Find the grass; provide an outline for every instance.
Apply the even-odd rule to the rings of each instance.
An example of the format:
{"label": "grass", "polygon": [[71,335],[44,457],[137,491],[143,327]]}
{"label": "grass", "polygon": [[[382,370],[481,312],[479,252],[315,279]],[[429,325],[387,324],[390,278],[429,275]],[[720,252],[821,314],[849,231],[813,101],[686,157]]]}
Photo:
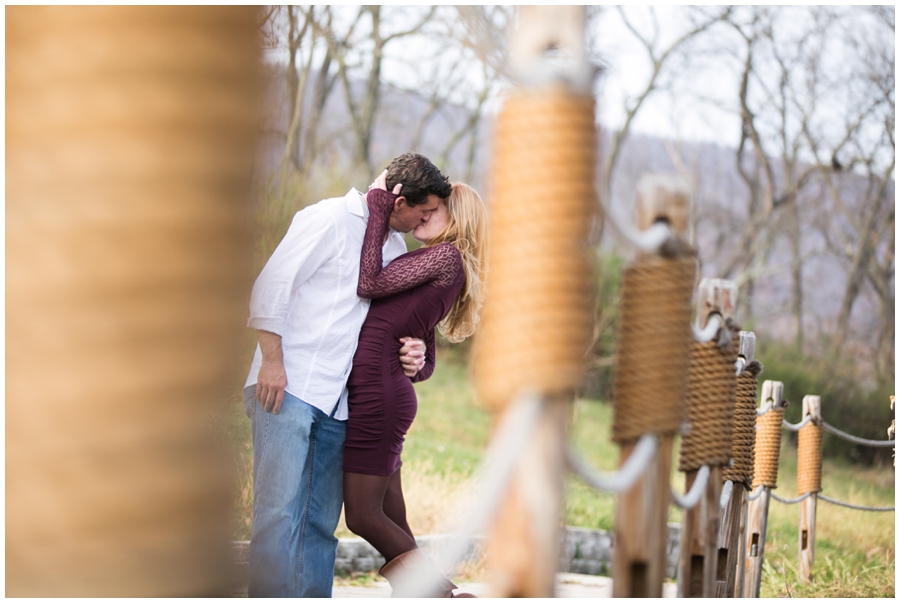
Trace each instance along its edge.
{"label": "grass", "polygon": [[[816,516],[815,556],[812,582],[802,586],[797,575],[799,505],[784,505],[774,499],[770,504],[766,548],[766,564],[761,587],[761,597],[893,597],[895,590],[895,512],[867,512],[841,507],[822,501],[818,501]],[[822,492],[834,499],[867,506],[894,506],[894,470],[889,467],[862,467],[826,459],[823,463]],[[780,457],[777,494],[784,498],[796,498],[796,450],[785,444]]]}
{"label": "grass", "polygon": [[[433,379],[417,385],[419,412],[405,442],[403,480],[411,528],[420,535],[448,530],[450,521],[468,501],[467,481],[479,463],[491,431],[491,416],[476,404],[464,365],[442,349]],[[895,514],[858,511],[818,502],[814,578],[810,584],[801,584],[796,574],[799,507],[771,501],[761,597],[894,597]],[[894,470],[889,467],[865,467],[826,459],[823,469],[823,493],[836,499],[862,505],[889,506],[894,504]],[[609,440],[613,406],[592,400],[579,400],[572,406],[570,438],[574,450],[600,470],[615,470],[619,448]],[[615,497],[594,491],[576,479],[566,478],[564,523],[568,525],[596,529],[612,530],[615,522]],[[235,506],[235,538],[249,539],[249,512],[252,507],[250,472],[252,453],[249,442],[249,422],[244,415],[239,397],[231,403],[240,486]],[[776,493],[785,498],[796,498],[796,450],[785,443],[781,458]],[[680,492],[683,488],[683,476],[673,471],[672,483]],[[672,506],[669,521],[680,522],[680,512]],[[484,576],[478,567],[463,572],[470,577]],[[351,536],[341,521],[337,536]],[[357,576],[348,579],[361,584],[373,577]]]}

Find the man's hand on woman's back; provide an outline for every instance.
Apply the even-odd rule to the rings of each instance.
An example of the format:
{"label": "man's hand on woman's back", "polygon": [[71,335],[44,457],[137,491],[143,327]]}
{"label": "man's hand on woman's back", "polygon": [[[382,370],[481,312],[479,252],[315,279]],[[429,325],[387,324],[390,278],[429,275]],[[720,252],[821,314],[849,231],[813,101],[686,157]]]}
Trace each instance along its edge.
{"label": "man's hand on woman's back", "polygon": [[424,341],[410,337],[404,337],[399,340],[403,344],[399,351],[401,364],[405,375],[411,378],[415,376],[425,365],[425,357],[426,347]]}

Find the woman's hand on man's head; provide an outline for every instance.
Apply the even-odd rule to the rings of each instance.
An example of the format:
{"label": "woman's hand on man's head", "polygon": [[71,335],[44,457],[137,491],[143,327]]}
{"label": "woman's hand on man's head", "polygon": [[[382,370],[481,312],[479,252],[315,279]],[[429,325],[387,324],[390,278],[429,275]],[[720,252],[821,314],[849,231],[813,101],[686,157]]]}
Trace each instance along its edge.
{"label": "woman's hand on man's head", "polygon": [[[368,189],[370,191],[378,189],[378,190],[387,191],[387,170],[384,170],[373,182]],[[397,183],[393,189],[392,194],[396,196],[399,195],[402,189],[402,183]]]}

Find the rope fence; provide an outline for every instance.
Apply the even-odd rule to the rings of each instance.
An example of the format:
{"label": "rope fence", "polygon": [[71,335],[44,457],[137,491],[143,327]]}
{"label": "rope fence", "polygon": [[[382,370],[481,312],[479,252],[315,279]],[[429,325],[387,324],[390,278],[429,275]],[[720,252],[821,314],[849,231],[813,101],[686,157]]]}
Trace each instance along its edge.
{"label": "rope fence", "polygon": [[[755,409],[756,379],[762,367],[757,361],[749,363],[742,359],[734,360],[735,345],[726,338],[723,346],[720,332],[705,344],[689,343],[690,350],[716,350],[715,368],[738,366],[744,371],[730,377],[736,384],[735,403],[731,411],[735,423],[749,424],[755,440],[753,447],[737,446],[737,426],[727,461],[720,464],[728,471],[738,471],[726,479],[717,500],[719,509],[724,510],[739,490],[734,486],[739,485],[748,492],[742,499],[746,505],[765,496],[787,505],[813,502],[817,498],[832,504],[861,511],[888,512],[896,508],[852,504],[821,495],[821,433],[825,431],[859,444],[877,446],[894,445],[893,441],[874,441],[856,437],[836,429],[817,416],[808,413],[797,425],[784,421],[784,407],[770,398],[761,409]],[[542,416],[552,404],[535,393],[519,395],[504,415],[472,483],[479,496],[456,523],[455,535],[436,555],[436,563],[443,571],[452,571],[468,552],[473,537],[484,531],[498,515],[520,456],[529,444]],[[569,446],[564,449],[564,468],[594,490],[620,496],[647,475],[659,450],[661,437],[649,430],[660,426],[644,423],[629,433],[629,438],[640,432],[629,455],[616,472],[598,471]],[[772,491],[777,482],[778,457],[782,430],[799,432],[805,452],[798,451],[798,487],[803,492],[795,498],[781,497]],[[705,458],[687,492],[681,494],[669,485],[670,504],[687,512],[701,504],[710,484],[711,470],[709,460]],[[725,372],[705,370],[695,376],[686,398],[701,385],[709,388],[709,381],[725,377]],[[432,579],[422,575],[410,575],[408,579],[422,594],[433,588]],[[679,426],[689,435],[703,429],[695,414],[693,420]],[[722,398],[728,395],[728,386],[709,397]],[[755,550],[761,556],[763,548],[759,544]],[[801,454],[809,457],[805,462],[800,459]]]}
{"label": "rope fence", "polygon": [[[744,334],[733,321],[738,286],[729,280],[703,279],[694,297],[699,255],[688,237],[692,192],[682,178],[668,174],[647,174],[637,185],[634,224],[623,220],[595,194],[593,173],[596,145],[594,99],[581,62],[560,69],[544,61],[546,48],[569,45],[577,57],[582,37],[583,8],[542,8],[523,9],[518,35],[511,40],[511,57],[549,77],[526,78],[504,104],[496,127],[490,250],[481,328],[474,352],[473,379],[479,399],[500,419],[483,462],[472,481],[473,500],[455,523],[454,537],[435,554],[438,567],[451,572],[468,551],[473,536],[487,530],[493,596],[552,596],[564,475],[568,472],[596,491],[617,496],[615,543],[612,562],[613,597],[660,597],[666,574],[666,523],[672,506],[683,509],[678,574],[678,596],[741,596],[733,577],[744,550],[754,557],[755,571],[745,579],[758,587],[765,541],[765,521],[770,497],[784,504],[814,503],[821,487],[821,438],[827,424],[810,414],[796,425],[784,420],[783,386],[763,388],[762,405],[757,409],[757,380],[762,368],[745,346]],[[611,439],[621,449],[618,471],[599,471],[570,447],[564,410],[581,382],[591,311],[587,225],[591,223],[595,206],[605,208],[604,218],[637,252],[621,274]],[[783,430],[799,432],[804,452],[798,452],[798,499],[785,499],[774,495]],[[680,434],[679,470],[685,474],[685,493],[676,492],[671,482],[674,445]],[[555,219],[536,219],[547,199],[558,199],[569,208]],[[434,577],[422,572],[406,577],[422,595],[434,588]],[[741,517],[762,516],[762,526],[747,521],[747,532],[760,537],[745,545],[738,531]],[[732,575],[721,582],[716,564],[727,564]],[[545,27],[550,21],[564,23],[558,31]]]}
{"label": "rope fence", "polygon": [[[682,407],[674,396],[669,408],[658,414],[659,406],[631,404],[633,400],[648,400],[643,390],[646,373],[638,373],[639,359],[634,357],[635,373],[626,379],[619,373],[619,387],[634,396],[625,409],[621,404],[614,408],[613,441],[631,441],[631,448],[617,471],[607,473],[596,469],[567,444],[562,452],[564,469],[596,491],[619,496],[619,506],[624,504],[622,497],[648,476],[660,452],[662,434],[678,429],[682,434],[682,472],[693,471],[687,492],[681,494],[668,484],[668,503],[687,512],[710,511],[705,495],[709,492],[715,467],[723,484],[716,492],[716,515],[734,505],[761,504],[767,516],[769,498],[789,506],[803,503],[800,514],[807,513],[816,500],[860,511],[889,512],[896,508],[852,504],[821,495],[822,435],[824,431],[861,445],[892,446],[894,441],[874,441],[852,436],[826,423],[817,412],[809,412],[804,398],[804,419],[796,424],[786,421],[781,389],[775,395],[769,381],[763,390],[764,404],[756,409],[756,380],[763,367],[757,362],[737,356],[736,329],[729,320],[719,321],[717,332],[704,343],[687,340],[688,362],[678,365],[687,384]],[[555,404],[536,392],[519,395],[504,414],[482,464],[472,482],[478,497],[456,523],[455,537],[435,553],[437,566],[450,573],[469,552],[472,540],[498,518],[524,451],[530,446],[543,417]],[[798,497],[789,499],[775,494],[782,430],[798,432]],[[431,577],[412,574],[407,577],[417,592],[426,593],[435,586]],[[744,549],[762,558],[766,521],[762,523],[763,538]],[[690,437],[713,438],[691,457]],[[667,259],[669,269],[679,267],[682,277],[688,276],[688,263]],[[668,368],[670,383],[678,383],[678,371]],[[810,545],[815,535],[801,528]],[[681,277],[670,282],[673,289],[681,286]],[[645,347],[640,359],[645,360],[652,347]],[[736,592],[732,583],[719,592]],[[669,322],[676,322],[677,311],[669,314]],[[653,279],[644,274],[641,287]],[[674,338],[668,350],[678,349]],[[690,549],[682,541],[683,556]],[[721,403],[730,400],[724,411]],[[689,407],[693,395],[695,408]]]}

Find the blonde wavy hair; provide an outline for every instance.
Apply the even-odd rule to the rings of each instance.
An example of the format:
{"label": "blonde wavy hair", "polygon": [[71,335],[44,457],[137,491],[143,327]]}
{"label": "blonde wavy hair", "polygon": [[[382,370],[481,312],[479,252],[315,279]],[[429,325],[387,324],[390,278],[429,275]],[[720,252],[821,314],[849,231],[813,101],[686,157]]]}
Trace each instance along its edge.
{"label": "blonde wavy hair", "polygon": [[458,343],[472,335],[480,318],[480,312],[484,299],[484,258],[486,254],[487,222],[487,210],[484,202],[478,193],[470,186],[461,182],[454,182],[452,186],[451,194],[446,202],[450,219],[446,227],[425,244],[430,247],[442,243],[450,243],[458,249],[462,257],[465,276],[465,284],[447,315],[438,326],[438,331],[451,342]]}

